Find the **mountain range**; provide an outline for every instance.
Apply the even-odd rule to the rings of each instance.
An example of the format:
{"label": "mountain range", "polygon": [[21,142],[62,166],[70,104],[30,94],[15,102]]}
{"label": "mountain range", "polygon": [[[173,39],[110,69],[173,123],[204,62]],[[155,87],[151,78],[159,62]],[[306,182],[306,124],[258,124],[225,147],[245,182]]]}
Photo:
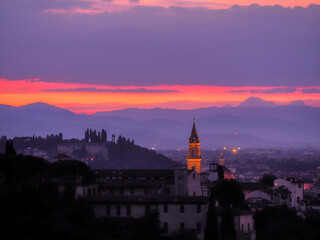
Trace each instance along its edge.
{"label": "mountain range", "polygon": [[136,144],[150,148],[161,149],[185,149],[192,126],[192,119],[195,118],[202,149],[209,149],[228,145],[244,147],[263,147],[314,144],[320,144],[320,108],[307,106],[301,101],[295,101],[287,105],[280,105],[257,98],[249,98],[237,106],[214,107],[189,110],[165,109],[160,108],[148,109],[127,109],[104,112],[98,112],[90,115],[82,114],[77,114],[65,109],[56,107],[45,103],[35,103],[19,107],[14,107],[7,105],[0,105],[0,135],[5,135],[11,138],[15,136],[25,136],[55,134],[62,132],[65,138],[84,138],[84,132],[86,128],[99,129],[106,128],[109,141],[112,134],[121,135],[134,140]]}

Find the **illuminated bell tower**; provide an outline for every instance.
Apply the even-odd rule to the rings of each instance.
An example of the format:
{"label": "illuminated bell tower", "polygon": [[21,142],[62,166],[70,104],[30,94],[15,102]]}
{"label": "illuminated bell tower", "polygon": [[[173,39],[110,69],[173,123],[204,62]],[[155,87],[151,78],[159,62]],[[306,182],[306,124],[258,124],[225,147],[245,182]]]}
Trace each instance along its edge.
{"label": "illuminated bell tower", "polygon": [[187,166],[188,170],[193,170],[193,169],[198,173],[200,174],[201,170],[201,152],[199,146],[200,145],[199,138],[197,134],[195,123],[195,118],[193,121],[193,125],[190,138],[189,139],[189,148],[187,158]]}
{"label": "illuminated bell tower", "polygon": [[224,166],[224,159],[225,161],[223,154],[223,152],[221,152],[221,155],[219,159],[219,165]]}

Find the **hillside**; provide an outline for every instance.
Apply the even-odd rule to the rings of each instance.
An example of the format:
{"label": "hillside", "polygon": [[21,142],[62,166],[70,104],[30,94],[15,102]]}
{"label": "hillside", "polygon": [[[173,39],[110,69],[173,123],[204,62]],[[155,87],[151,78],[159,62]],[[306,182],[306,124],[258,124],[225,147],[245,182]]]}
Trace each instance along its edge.
{"label": "hillside", "polygon": [[76,114],[70,111],[42,103],[31,104],[22,107],[0,106],[0,135],[5,135],[11,138],[15,136],[25,136],[55,134],[62,132],[65,138],[77,138],[82,139],[84,130],[88,128],[99,129],[103,128],[108,131],[109,141],[112,134],[125,136],[135,140],[136,144],[149,148],[162,149],[169,149],[186,148],[193,118],[196,118],[198,130],[202,148],[210,149],[215,146],[230,145],[238,144],[242,147],[261,146],[281,146],[315,144],[320,144],[320,108],[307,106],[301,101],[295,101],[288,105],[265,106],[265,101],[254,99],[255,104],[233,107],[228,106],[219,108],[215,107],[188,110],[166,109],[157,108],[151,109],[128,109],[98,113],[90,115]]}

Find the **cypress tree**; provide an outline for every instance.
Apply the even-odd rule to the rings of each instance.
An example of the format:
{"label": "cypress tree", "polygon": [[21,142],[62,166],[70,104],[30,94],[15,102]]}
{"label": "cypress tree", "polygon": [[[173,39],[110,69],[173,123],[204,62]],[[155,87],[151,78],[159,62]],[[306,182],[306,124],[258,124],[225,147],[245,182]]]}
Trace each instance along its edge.
{"label": "cypress tree", "polygon": [[5,155],[9,155],[10,153],[10,151],[9,140],[6,141],[5,151]]}
{"label": "cypress tree", "polygon": [[213,188],[212,188],[210,192],[209,204],[208,209],[206,222],[206,226],[204,232],[204,240],[218,240],[219,238],[218,225],[218,221],[215,204],[215,192]]}
{"label": "cypress tree", "polygon": [[228,206],[226,204],[223,208],[223,212],[221,220],[221,239],[224,240],[235,240],[236,238],[236,233],[234,225],[234,216],[231,211],[231,208]]}

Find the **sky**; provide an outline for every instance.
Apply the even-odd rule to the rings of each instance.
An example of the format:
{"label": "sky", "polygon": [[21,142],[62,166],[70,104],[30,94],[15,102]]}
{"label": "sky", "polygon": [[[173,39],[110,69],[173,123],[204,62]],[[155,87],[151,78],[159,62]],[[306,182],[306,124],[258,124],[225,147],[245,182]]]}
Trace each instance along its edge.
{"label": "sky", "polygon": [[307,105],[320,107],[320,1],[274,1],[270,0],[254,1],[219,0],[215,1],[115,0],[1,0],[0,5],[0,104],[19,106],[35,102],[44,102],[78,112],[92,113],[98,111],[106,111],[131,107],[148,108],[156,107],[186,109],[215,106],[236,105],[247,98],[253,96],[283,104],[296,100],[303,100]]}

